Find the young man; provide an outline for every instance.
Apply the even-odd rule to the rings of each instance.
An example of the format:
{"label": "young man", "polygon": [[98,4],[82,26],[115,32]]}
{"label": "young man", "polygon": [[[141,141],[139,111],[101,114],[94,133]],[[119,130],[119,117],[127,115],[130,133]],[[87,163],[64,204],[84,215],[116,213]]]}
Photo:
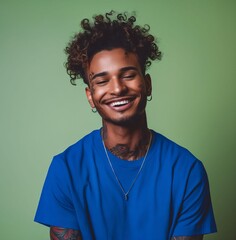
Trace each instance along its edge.
{"label": "young man", "polygon": [[150,60],[161,59],[161,54],[153,36],[149,34],[149,27],[141,27],[134,24],[136,20],[134,16],[128,17],[124,14],[118,14],[111,12],[104,15],[95,16],[93,24],[87,19],[82,20],[81,24],[83,31],[77,34],[65,50],[69,57],[66,65],[72,84],[78,78],[82,78],[87,85],[86,90],[87,99],[93,111],[97,111],[102,119],[102,128],[92,132],[54,158],[49,169],[42,193],[35,220],[50,227],[50,239],[81,239],[137,240],[141,239],[150,240],[196,240],[203,239],[203,235],[216,231],[215,223],[211,203],[207,175],[201,162],[194,157],[191,153],[160,134],[148,128],[145,109],[147,101],[151,99],[152,93],[151,77],[146,72],[147,67],[151,64]]}

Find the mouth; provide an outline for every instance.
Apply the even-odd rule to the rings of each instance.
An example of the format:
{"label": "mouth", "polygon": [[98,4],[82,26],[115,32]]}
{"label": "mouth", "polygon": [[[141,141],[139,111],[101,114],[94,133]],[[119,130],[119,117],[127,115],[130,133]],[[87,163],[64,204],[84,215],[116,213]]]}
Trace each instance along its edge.
{"label": "mouth", "polygon": [[131,107],[133,100],[134,102],[134,98],[128,98],[126,99],[119,99],[110,101],[107,103],[109,107],[113,109],[113,110],[120,111],[124,111]]}
{"label": "mouth", "polygon": [[112,107],[116,107],[123,106],[129,103],[131,101],[127,100],[124,100],[120,101],[113,102],[109,105]]}

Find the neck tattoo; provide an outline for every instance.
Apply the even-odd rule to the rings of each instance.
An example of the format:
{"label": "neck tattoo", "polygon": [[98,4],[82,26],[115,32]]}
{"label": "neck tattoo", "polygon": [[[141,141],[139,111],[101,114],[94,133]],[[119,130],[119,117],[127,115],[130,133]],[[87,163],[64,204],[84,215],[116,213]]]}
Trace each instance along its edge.
{"label": "neck tattoo", "polygon": [[109,164],[116,180],[121,190],[124,195],[124,199],[127,201],[128,200],[128,196],[138,177],[143,168],[145,162],[148,154],[149,152],[150,147],[152,139],[152,135],[150,131],[150,134],[148,146],[145,154],[141,165],[138,171],[129,188],[127,192],[126,193],[115,171],[112,164],[110,159],[106,148],[105,145],[104,140],[102,135],[102,141],[104,150]]}

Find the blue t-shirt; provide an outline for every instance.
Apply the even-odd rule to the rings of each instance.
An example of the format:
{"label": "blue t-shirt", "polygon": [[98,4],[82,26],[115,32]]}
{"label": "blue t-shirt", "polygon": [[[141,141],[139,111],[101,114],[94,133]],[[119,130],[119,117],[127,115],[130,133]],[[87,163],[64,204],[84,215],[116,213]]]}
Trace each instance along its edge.
{"label": "blue t-shirt", "polygon": [[[112,171],[103,148],[101,135],[99,130],[95,130],[70,147],[62,153],[54,157],[49,169],[45,182],[34,221],[47,225],[80,230],[84,239],[109,240],[167,240],[174,236],[188,236],[212,233],[216,231],[216,227],[211,204],[207,175],[201,162],[194,157],[189,151],[181,147],[160,134],[152,131],[153,137],[149,152],[144,165],[129,194],[127,201]],[[135,161],[127,161],[119,159],[109,152],[111,162],[123,188],[127,191],[136,175],[142,163],[142,158]]]}

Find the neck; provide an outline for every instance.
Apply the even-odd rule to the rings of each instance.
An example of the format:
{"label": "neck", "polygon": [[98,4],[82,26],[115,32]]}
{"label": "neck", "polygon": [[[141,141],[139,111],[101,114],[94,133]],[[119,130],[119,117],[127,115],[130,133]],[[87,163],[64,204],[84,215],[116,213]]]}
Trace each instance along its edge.
{"label": "neck", "polygon": [[150,143],[151,134],[147,126],[146,116],[141,120],[129,125],[121,126],[123,125],[116,125],[103,121],[102,135],[105,145],[113,154],[122,159],[132,161],[130,160],[135,160],[139,158],[144,156]]}

